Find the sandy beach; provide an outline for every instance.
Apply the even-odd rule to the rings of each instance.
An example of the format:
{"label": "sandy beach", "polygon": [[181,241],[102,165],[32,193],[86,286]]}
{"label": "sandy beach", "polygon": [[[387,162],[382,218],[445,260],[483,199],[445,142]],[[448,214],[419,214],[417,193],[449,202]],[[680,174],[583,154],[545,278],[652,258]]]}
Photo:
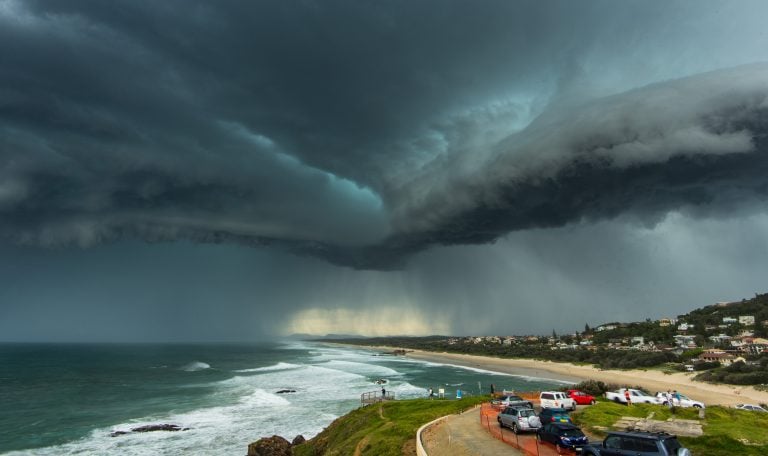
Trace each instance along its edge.
{"label": "sandy beach", "polygon": [[451,364],[483,369],[505,373],[577,382],[590,379],[623,385],[642,386],[653,393],[657,391],[676,390],[708,405],[732,405],[742,403],[768,403],[768,392],[758,391],[751,387],[697,382],[690,379],[695,373],[681,373],[667,374],[654,370],[601,370],[590,366],[526,359],[505,359],[492,357],[447,353],[440,353],[415,350],[409,350],[406,356],[415,359],[439,363]]}

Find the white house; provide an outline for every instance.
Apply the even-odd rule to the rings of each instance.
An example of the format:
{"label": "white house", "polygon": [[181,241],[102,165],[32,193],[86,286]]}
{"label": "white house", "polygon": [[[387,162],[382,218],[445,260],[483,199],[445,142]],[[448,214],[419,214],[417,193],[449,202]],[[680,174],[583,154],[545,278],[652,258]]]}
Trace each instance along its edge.
{"label": "white house", "polygon": [[747,326],[750,326],[755,324],[755,317],[751,315],[742,315],[744,316],[739,316],[738,319],[739,324]]}

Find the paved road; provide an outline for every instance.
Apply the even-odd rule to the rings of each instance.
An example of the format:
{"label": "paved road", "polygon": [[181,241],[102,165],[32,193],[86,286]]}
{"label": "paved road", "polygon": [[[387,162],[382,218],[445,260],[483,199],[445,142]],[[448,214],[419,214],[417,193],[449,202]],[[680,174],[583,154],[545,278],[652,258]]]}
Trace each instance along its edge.
{"label": "paved road", "polygon": [[501,454],[521,455],[522,453],[508,445],[492,437],[486,428],[480,424],[479,409],[475,408],[458,415],[453,415],[425,430],[422,435],[422,440],[429,456],[497,456]]}
{"label": "paved road", "polygon": [[[552,444],[536,442],[535,434],[524,434],[516,435],[508,429],[501,429],[496,420],[496,411],[486,407],[483,412],[484,416],[481,421],[480,408],[476,408],[459,415],[453,415],[425,430],[422,435],[422,440],[429,456],[497,456],[501,454],[521,455],[526,454],[516,448],[524,448],[529,455],[550,456],[559,454]],[[575,454],[568,450],[561,454]]]}

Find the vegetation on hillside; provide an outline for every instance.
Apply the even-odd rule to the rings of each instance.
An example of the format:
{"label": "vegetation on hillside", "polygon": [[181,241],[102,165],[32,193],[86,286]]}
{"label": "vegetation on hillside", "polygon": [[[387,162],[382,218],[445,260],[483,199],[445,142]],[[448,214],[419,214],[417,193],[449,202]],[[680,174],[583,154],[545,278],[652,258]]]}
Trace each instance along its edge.
{"label": "vegetation on hillside", "polygon": [[440,400],[420,399],[391,401],[365,406],[352,411],[336,420],[319,434],[305,443],[293,448],[295,456],[341,455],[345,456],[355,454],[375,456],[382,455],[414,454],[415,450],[415,433],[422,425],[442,416],[461,412],[487,400],[488,397],[477,396],[454,400]]}
{"label": "vegetation on hillside", "polygon": [[[341,343],[364,345],[385,345],[399,348],[489,356],[504,358],[523,358],[582,364],[590,364],[602,369],[623,369],[663,367],[668,370],[683,370],[683,364],[696,361],[703,348],[688,350],[679,355],[669,350],[650,351],[612,348],[609,343],[617,341],[626,341],[636,337],[643,337],[645,343],[653,342],[654,347],[673,345],[677,327],[673,325],[663,326],[649,319],[643,322],[603,324],[599,331],[586,324],[583,332],[559,337],[553,330],[552,337],[544,336],[517,338],[511,344],[502,344],[498,338],[494,341],[488,339],[456,338],[445,336],[413,337],[394,337],[336,340]],[[733,336],[748,328],[737,323],[723,324],[723,318],[750,315],[755,317],[755,325],[749,327],[757,336],[766,335],[768,331],[762,324],[768,320],[768,294],[757,294],[754,298],[734,303],[707,306],[677,317],[679,323],[685,322],[691,327],[686,333],[695,335],[698,345],[709,343],[708,336],[723,333]],[[696,362],[693,369],[704,372],[697,375],[696,380],[743,385],[768,385],[768,355],[744,355],[750,364],[736,363],[729,367],[721,367],[715,362]],[[579,344],[586,337],[591,338],[591,346],[587,347]],[[561,346],[553,346],[554,341],[560,342]]]}
{"label": "vegetation on hillside", "polygon": [[[691,450],[694,455],[718,456],[737,455],[763,456],[768,453],[768,414],[715,406],[706,408],[705,418],[701,422],[703,426],[704,436],[694,438],[690,437],[678,437],[682,444]],[[644,418],[653,413],[656,420],[666,420],[672,417],[683,419],[698,420],[698,409],[675,408],[674,410],[664,406],[645,404],[637,404],[630,407],[609,402],[601,402],[574,415],[573,419],[578,425],[593,434],[603,436],[606,428],[610,428],[622,417],[626,416]]]}

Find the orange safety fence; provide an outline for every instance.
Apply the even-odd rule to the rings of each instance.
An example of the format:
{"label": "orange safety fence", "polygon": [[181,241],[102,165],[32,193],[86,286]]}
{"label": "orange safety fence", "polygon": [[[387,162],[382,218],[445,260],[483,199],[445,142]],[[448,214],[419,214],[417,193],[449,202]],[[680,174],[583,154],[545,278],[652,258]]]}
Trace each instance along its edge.
{"label": "orange safety fence", "polygon": [[[483,403],[480,408],[480,424],[495,438],[523,452],[523,454],[530,456],[551,456],[560,454],[554,446],[548,443],[538,441],[535,433],[524,433],[516,434],[511,430],[507,428],[502,428],[497,421],[498,410],[489,403]],[[574,454],[572,451],[564,454]]]}

